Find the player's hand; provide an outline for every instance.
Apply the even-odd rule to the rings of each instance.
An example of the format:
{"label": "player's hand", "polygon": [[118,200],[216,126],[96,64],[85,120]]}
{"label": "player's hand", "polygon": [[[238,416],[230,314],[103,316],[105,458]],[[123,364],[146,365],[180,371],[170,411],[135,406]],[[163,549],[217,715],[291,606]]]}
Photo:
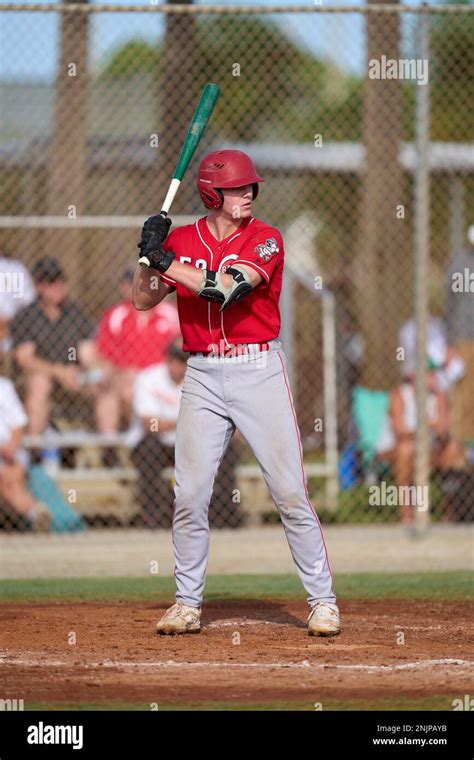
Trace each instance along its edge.
{"label": "player's hand", "polygon": [[155,237],[151,237],[145,247],[139,246],[141,251],[140,257],[144,256],[148,259],[150,267],[164,273],[169,267],[175,258],[174,252],[163,250],[162,244]]}
{"label": "player's hand", "polygon": [[164,217],[161,215],[156,215],[148,218],[143,226],[142,230],[140,243],[138,245],[142,253],[149,243],[153,240],[159,243],[163,243],[167,237],[172,221],[169,217]]}

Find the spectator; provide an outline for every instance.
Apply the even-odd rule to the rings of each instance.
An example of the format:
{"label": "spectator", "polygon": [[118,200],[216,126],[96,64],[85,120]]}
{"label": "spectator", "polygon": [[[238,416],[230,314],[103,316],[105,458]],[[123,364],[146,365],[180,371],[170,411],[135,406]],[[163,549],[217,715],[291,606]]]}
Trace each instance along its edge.
{"label": "spectator", "polygon": [[22,263],[9,257],[6,252],[0,252],[0,348],[4,353],[11,348],[10,324],[20,310],[34,301],[36,297],[34,286],[30,274]]}
{"label": "spectator", "polygon": [[[442,281],[442,275],[434,271],[428,284],[428,306],[429,314],[427,323],[426,354],[428,358],[436,368],[436,381],[438,389],[444,392],[449,392],[464,374],[464,364],[461,358],[453,349],[448,339],[447,328],[443,315],[444,295],[444,289]],[[402,364],[402,377],[407,377],[416,371],[416,321],[413,317],[403,325],[399,333],[399,346],[404,349],[404,360]]]}
{"label": "spectator", "polygon": [[[445,322],[441,317],[430,315],[427,324],[427,339],[426,350],[428,358],[437,367],[434,380],[438,389],[443,392],[448,392],[464,375],[464,361],[454,349],[448,345],[447,335]],[[406,322],[399,331],[399,346],[404,349],[404,361],[402,365],[403,376],[407,377],[416,371],[416,323],[414,318]]]}
{"label": "spectator", "polygon": [[452,403],[453,407],[453,428],[456,435],[461,441],[474,441],[474,257],[474,224],[468,228],[468,246],[463,250],[454,252],[448,270],[448,292],[446,308],[446,321],[448,338],[457,354],[463,360],[465,367],[465,374],[453,391]]}
{"label": "spectator", "polygon": [[[377,446],[379,460],[393,463],[395,483],[398,487],[409,486],[413,484],[416,427],[415,375],[411,372],[404,382],[390,394],[389,412]],[[429,360],[429,371],[427,377],[427,412],[430,437],[431,459],[431,467],[445,474],[452,470],[463,466],[463,451],[451,434],[450,419],[447,395],[437,387],[437,379],[436,366]],[[411,523],[413,518],[412,505],[401,503],[401,519],[403,523]],[[400,495],[405,492],[399,490]]]}
{"label": "spectator", "polygon": [[48,531],[50,526],[50,513],[45,505],[37,501],[27,488],[26,477],[28,462],[28,454],[21,446],[22,431],[27,423],[26,413],[19,399],[12,381],[0,375],[0,496],[7,506],[15,513],[25,518],[29,523],[32,529],[36,531]]}
{"label": "spectator", "polygon": [[18,314],[12,324],[12,337],[15,360],[26,375],[25,405],[29,423],[28,431],[32,434],[39,435],[45,431],[49,421],[52,392],[58,386],[67,391],[77,392],[84,388],[80,364],[87,368],[93,355],[94,345],[91,339],[93,331],[92,323],[80,306],[68,298],[68,289],[63,270],[56,258],[42,258],[34,265],[32,273],[37,295],[37,299]]}
{"label": "spectator", "polygon": [[96,341],[98,357],[101,363],[102,377],[98,390],[96,402],[96,416],[98,431],[105,433],[116,433],[119,429],[122,412],[129,423],[131,415],[134,380],[138,372],[152,365],[158,365],[164,361],[167,347],[180,333],[177,309],[173,304],[163,302],[152,310],[139,312],[135,309],[131,301],[132,284],[134,269],[127,269],[124,274],[121,285],[122,300],[108,309],[104,314],[99,324]]}

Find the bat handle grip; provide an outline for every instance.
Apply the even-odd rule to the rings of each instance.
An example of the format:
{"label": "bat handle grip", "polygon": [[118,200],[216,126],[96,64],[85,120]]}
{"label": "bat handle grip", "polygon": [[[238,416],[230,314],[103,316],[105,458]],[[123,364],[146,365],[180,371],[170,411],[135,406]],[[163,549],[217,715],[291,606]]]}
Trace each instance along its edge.
{"label": "bat handle grip", "polygon": [[[150,263],[147,257],[145,256],[141,256],[138,260],[138,264],[143,267],[148,268],[146,267],[150,267]],[[166,210],[162,209],[159,215],[165,218],[168,216],[168,212]]]}

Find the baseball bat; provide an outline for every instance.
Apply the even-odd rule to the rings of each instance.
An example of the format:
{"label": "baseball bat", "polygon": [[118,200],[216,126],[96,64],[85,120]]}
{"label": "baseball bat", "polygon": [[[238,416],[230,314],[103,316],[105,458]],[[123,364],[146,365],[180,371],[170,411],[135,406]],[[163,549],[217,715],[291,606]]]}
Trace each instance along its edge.
{"label": "baseball bat", "polygon": [[[193,156],[203,134],[216,103],[220,93],[220,87],[212,83],[207,83],[204,88],[187,132],[181,152],[167,193],[160,212],[161,216],[166,217],[191,159]],[[143,266],[149,267],[149,259],[145,256],[139,257],[139,264]]]}

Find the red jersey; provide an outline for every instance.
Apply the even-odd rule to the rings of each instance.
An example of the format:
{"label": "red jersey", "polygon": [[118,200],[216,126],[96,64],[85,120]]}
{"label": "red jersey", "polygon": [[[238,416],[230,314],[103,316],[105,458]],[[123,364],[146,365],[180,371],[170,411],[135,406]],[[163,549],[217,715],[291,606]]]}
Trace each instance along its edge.
{"label": "red jersey", "polygon": [[183,337],[183,351],[211,351],[215,345],[221,350],[226,346],[247,343],[262,343],[278,337],[281,323],[279,307],[284,261],[283,239],[279,230],[253,217],[244,219],[239,228],[221,241],[217,240],[208,227],[205,216],[194,223],[174,229],[164,243],[163,248],[175,252],[177,261],[203,269],[224,272],[232,265],[241,264],[253,269],[261,275],[262,279],[249,295],[220,312],[220,304],[206,300],[174,280],[165,273],[160,275],[164,282],[176,288],[180,324]]}
{"label": "red jersey", "polygon": [[166,350],[172,340],[180,335],[179,320],[176,307],[171,303],[162,302],[152,309],[144,312],[137,311],[131,302],[125,301],[114,305],[105,312],[99,324],[96,339],[99,354],[120,369],[128,369],[132,368],[141,369],[164,361]]}

